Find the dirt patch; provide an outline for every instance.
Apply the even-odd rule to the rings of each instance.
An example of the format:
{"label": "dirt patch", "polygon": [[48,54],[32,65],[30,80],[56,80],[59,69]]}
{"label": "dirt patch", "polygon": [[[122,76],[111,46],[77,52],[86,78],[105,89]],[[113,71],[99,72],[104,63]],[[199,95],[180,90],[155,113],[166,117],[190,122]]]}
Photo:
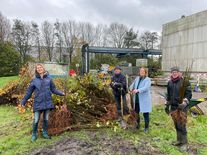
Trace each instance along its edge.
{"label": "dirt patch", "polygon": [[72,155],[103,155],[114,154],[121,155],[139,154],[146,155],[159,155],[163,154],[161,153],[152,146],[148,142],[142,141],[138,144],[135,145],[132,141],[128,140],[124,140],[123,138],[119,137],[109,137],[105,134],[101,133],[87,132],[89,139],[85,140],[81,139],[73,138],[72,137],[64,139],[54,144],[44,148],[37,150],[28,154],[33,155]]}

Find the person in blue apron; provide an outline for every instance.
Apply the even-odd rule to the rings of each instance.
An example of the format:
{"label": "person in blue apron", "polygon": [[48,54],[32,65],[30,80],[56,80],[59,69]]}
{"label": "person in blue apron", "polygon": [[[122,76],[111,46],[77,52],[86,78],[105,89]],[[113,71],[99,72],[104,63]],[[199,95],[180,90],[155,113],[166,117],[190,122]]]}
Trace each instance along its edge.
{"label": "person in blue apron", "polygon": [[148,73],[146,68],[143,67],[139,69],[139,75],[135,78],[134,82],[130,85],[129,89],[133,95],[133,108],[137,114],[137,127],[139,130],[140,126],[140,113],[143,113],[145,124],[144,132],[147,133],[149,132],[149,124],[150,120],[149,115],[152,110],[151,93],[150,91],[151,87],[151,81],[149,77],[147,75]]}
{"label": "person in blue apron", "polygon": [[43,113],[43,119],[42,134],[43,138],[48,139],[52,138],[48,135],[47,128],[48,130],[48,124],[49,114],[50,110],[54,109],[54,106],[52,102],[52,93],[58,95],[62,96],[66,95],[62,92],[56,89],[55,85],[50,77],[48,73],[41,64],[37,64],[35,70],[35,78],[31,80],[30,84],[27,90],[26,94],[21,103],[21,104],[24,108],[26,104],[28,99],[31,97],[33,92],[35,93],[33,108],[34,116],[33,126],[32,135],[32,142],[36,141],[37,137],[37,135],[38,125],[41,113]]}

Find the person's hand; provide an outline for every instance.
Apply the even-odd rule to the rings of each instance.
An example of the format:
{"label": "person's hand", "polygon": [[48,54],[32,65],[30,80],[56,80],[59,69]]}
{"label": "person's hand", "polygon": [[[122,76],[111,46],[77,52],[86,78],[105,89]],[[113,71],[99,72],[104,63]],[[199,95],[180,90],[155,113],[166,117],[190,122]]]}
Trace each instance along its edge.
{"label": "person's hand", "polygon": [[168,106],[166,105],[170,105],[169,101],[165,101],[165,105]]}
{"label": "person's hand", "polygon": [[187,98],[185,98],[183,99],[183,103],[184,103],[188,104],[189,102]]}
{"label": "person's hand", "polygon": [[166,106],[165,107],[165,111],[168,116],[170,112],[170,108],[169,104],[165,104]]}
{"label": "person's hand", "polygon": [[121,87],[122,87],[122,83],[116,82],[114,82],[114,86]]}
{"label": "person's hand", "polygon": [[24,108],[26,108],[24,107],[26,106],[21,104],[21,107]]}
{"label": "person's hand", "polygon": [[182,111],[187,107],[187,103],[186,102],[182,102],[184,103],[178,105],[178,109],[182,110]]}
{"label": "person's hand", "polygon": [[133,94],[139,93],[139,90],[138,89],[134,89],[133,92]]}

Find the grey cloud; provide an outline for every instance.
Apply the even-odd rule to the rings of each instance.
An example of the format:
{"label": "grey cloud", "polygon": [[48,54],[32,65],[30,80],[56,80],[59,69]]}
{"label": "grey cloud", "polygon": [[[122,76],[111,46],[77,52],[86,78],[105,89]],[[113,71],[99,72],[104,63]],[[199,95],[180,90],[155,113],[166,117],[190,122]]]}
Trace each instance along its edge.
{"label": "grey cloud", "polygon": [[91,22],[97,24],[99,23],[108,24],[112,22],[118,22],[126,24],[129,26],[139,28],[137,29],[161,31],[162,25],[167,22],[180,18],[181,15],[189,15],[196,12],[201,11],[206,9],[207,4],[207,0],[197,1],[199,0],[175,0],[171,1],[163,0],[34,0],[0,0],[0,11],[6,16],[11,19],[17,18],[30,21],[33,20],[37,22],[41,22],[44,20],[53,20],[53,21],[57,19],[62,20],[73,19],[79,21],[86,21]]}

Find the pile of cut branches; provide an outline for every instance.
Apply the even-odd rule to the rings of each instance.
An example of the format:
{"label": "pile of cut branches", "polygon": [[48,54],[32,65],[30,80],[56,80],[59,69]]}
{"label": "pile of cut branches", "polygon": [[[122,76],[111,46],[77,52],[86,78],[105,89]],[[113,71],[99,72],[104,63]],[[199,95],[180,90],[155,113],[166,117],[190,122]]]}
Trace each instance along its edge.
{"label": "pile of cut branches", "polygon": [[67,104],[72,114],[74,123],[78,123],[83,124],[88,123],[95,122],[98,120],[104,120],[103,118],[107,119],[108,118],[112,118],[112,119],[116,118],[116,108],[114,102],[114,101],[111,90],[108,85],[106,85],[99,79],[89,74],[81,77],[75,77],[67,79],[56,79],[55,82],[59,90],[64,90],[66,95],[64,98],[59,96],[54,95],[53,98],[54,103],[59,106],[60,105]]}
{"label": "pile of cut branches", "polygon": [[[117,118],[116,104],[115,106],[111,90],[103,81],[89,74],[88,75],[73,77],[63,78],[59,78],[53,79],[57,89],[64,91],[65,95],[64,97],[55,95],[52,96],[55,106],[55,110],[50,113],[49,128],[49,133],[53,135],[58,134],[68,129],[75,128],[81,128],[85,126],[95,126],[93,125],[100,121],[105,122]],[[24,96],[29,85],[30,81],[34,77],[34,72],[29,68],[33,68],[26,64],[21,70],[19,76],[20,76],[19,80],[9,84],[3,89],[0,92],[0,96],[1,100],[0,103],[16,105],[20,113],[24,113],[25,111],[19,104]],[[32,112],[33,97],[28,101],[26,108],[29,108]]]}

